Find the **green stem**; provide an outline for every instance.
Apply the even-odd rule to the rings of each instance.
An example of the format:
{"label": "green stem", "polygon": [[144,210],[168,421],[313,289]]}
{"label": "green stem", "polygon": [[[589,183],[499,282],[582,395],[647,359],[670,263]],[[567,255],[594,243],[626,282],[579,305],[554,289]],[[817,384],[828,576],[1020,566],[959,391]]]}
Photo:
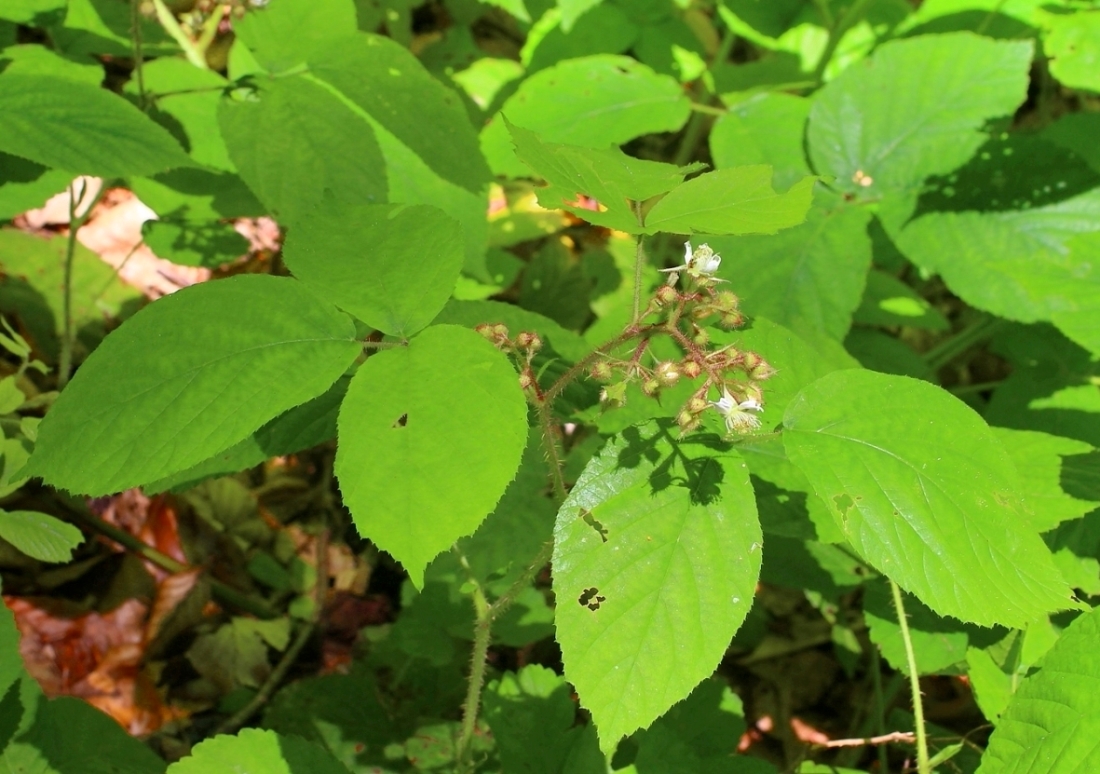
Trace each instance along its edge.
{"label": "green stem", "polygon": [[[877,737],[885,734],[885,703],[881,675],[881,660],[876,646],[872,643],[870,648],[871,660],[871,674],[875,700],[874,732]],[[889,768],[887,749],[885,745],[878,745],[877,750],[880,772],[887,772]]]}
{"label": "green stem", "polygon": [[[460,772],[472,771],[469,760],[469,750],[476,728],[482,690],[484,681],[493,620],[493,611],[480,584],[470,575],[473,587],[472,598],[475,610],[474,642],[471,657],[471,664],[466,695],[463,705],[462,723],[459,737],[456,744],[455,759]],[[469,570],[465,557],[460,554],[461,563]]]}
{"label": "green stem", "polygon": [[914,650],[900,588],[891,578],[890,584],[902,639],[904,644],[912,696],[919,774],[931,774],[928,744],[925,728],[924,714],[919,682],[919,674]]}
{"label": "green stem", "polygon": [[976,383],[972,384],[955,386],[947,389],[948,391],[957,396],[962,396],[974,394],[995,389],[1004,383],[1005,379],[992,381]]}
{"label": "green stem", "polygon": [[72,308],[72,276],[77,240],[77,234],[98,198],[88,203],[79,216],[77,212],[87,191],[87,185],[81,177],[78,192],[75,181],[69,185],[69,229],[63,274],[63,332],[59,356],[58,377],[58,389],[63,389],[71,376],[74,339]]}
{"label": "green stem", "polygon": [[202,31],[198,40],[195,45],[197,51],[201,53],[204,57],[216,35],[221,21],[224,16],[229,10],[229,6],[223,4],[216,7],[211,15],[204,23]]}
{"label": "green stem", "polygon": [[139,8],[140,0],[131,0],[131,30],[134,64],[134,70],[139,92],[139,107],[144,111],[147,106],[147,95],[144,81],[143,64],[143,44],[141,28],[141,16]]}
{"label": "green stem", "polygon": [[301,652],[312,636],[316,628],[314,622],[302,623],[296,637],[253,698],[243,707],[220,724],[211,735],[231,734],[243,725],[265,705],[282,682],[290,668],[296,661]]}
{"label": "green stem", "polygon": [[984,315],[978,319],[950,337],[944,340],[922,355],[925,362],[933,372],[937,371],[970,347],[988,338],[1002,322],[999,318]]}
{"label": "green stem", "polygon": [[729,111],[723,108],[708,105],[696,102],[692,102],[690,108],[695,112],[718,117],[726,115]]}
{"label": "green stem", "polygon": [[[59,500],[66,512],[81,524],[121,545],[129,551],[170,573],[176,574],[193,570],[195,568],[179,562],[155,549],[131,534],[106,522],[76,505]],[[214,597],[223,603],[266,620],[277,618],[278,614],[264,601],[235,589],[213,578],[207,578]]]}
{"label": "green stem", "polygon": [[[633,313],[632,317],[633,323],[637,325],[641,312],[641,300],[643,276],[645,261],[645,255],[642,234],[638,234],[637,238],[634,273],[633,296]],[[642,213],[642,205],[641,201],[635,201],[632,206],[639,225],[644,227],[644,219]]]}
{"label": "green stem", "polygon": [[874,0],[855,0],[845,13],[831,26],[825,48],[814,71],[814,79],[818,84],[823,81],[824,74],[838,47],[843,37],[851,28],[856,25]]}
{"label": "green stem", "polygon": [[621,334],[596,348],[571,367],[546,390],[543,400],[543,404],[552,405],[568,385],[569,385],[589,367],[594,360],[620,345],[637,338],[641,338],[657,330],[657,326],[649,325],[642,326],[631,326]]}
{"label": "green stem", "polygon": [[180,25],[178,21],[163,0],[153,0],[154,6],[158,20],[165,30],[181,48],[189,62],[200,69],[209,69],[205,56],[196,46]]}

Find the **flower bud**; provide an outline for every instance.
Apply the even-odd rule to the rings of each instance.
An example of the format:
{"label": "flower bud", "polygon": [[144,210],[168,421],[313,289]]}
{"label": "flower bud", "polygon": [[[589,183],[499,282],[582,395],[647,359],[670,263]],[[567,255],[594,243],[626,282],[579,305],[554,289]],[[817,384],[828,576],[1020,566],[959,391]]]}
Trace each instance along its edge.
{"label": "flower bud", "polygon": [[608,381],[612,376],[612,369],[611,364],[604,360],[600,360],[593,364],[590,369],[590,375],[594,380],[601,381]]}
{"label": "flower bud", "polygon": [[663,285],[656,291],[656,299],[660,304],[665,305],[673,303],[679,298],[679,295],[675,288],[669,285]]}
{"label": "flower bud", "polygon": [[681,412],[677,417],[677,423],[680,429],[682,435],[693,431],[699,427],[701,423],[699,417],[686,412]]}
{"label": "flower bud", "polygon": [[747,351],[742,353],[742,360],[741,365],[747,372],[751,372],[751,370],[764,361],[756,352]]}
{"label": "flower bud", "polygon": [[522,390],[528,390],[534,385],[535,381],[533,374],[528,370],[526,370],[519,375],[519,384]]}
{"label": "flower bud", "polygon": [[524,331],[518,334],[516,338],[516,345],[521,348],[527,349],[533,352],[539,351],[542,347],[542,342],[540,337],[536,333]]}
{"label": "flower bud", "polygon": [[700,320],[710,316],[713,312],[709,305],[699,304],[691,308],[691,316],[696,319]]}
{"label": "flower bud", "polygon": [[766,380],[775,375],[776,370],[767,363],[761,360],[755,367],[748,371],[748,374],[752,379],[760,381]]}
{"label": "flower bud", "polygon": [[671,387],[678,383],[681,376],[679,364],[671,361],[665,361],[658,364],[655,370],[655,375],[657,379],[663,387]]}
{"label": "flower bud", "polygon": [[702,369],[699,363],[693,360],[685,360],[680,364],[680,369],[683,374],[689,378],[693,379],[699,376],[702,370]]}
{"label": "flower bud", "polygon": [[708,407],[708,403],[703,397],[696,395],[689,400],[685,406],[685,410],[691,414],[696,415],[704,411]]}
{"label": "flower bud", "polygon": [[652,397],[656,395],[661,390],[661,383],[654,377],[643,382],[641,389],[645,395]]}
{"label": "flower bud", "polygon": [[724,311],[736,311],[739,304],[739,299],[736,294],[730,291],[721,291],[718,295],[716,305]]}
{"label": "flower bud", "polygon": [[709,334],[705,328],[697,328],[694,334],[692,341],[699,346],[706,346],[710,340]]}
{"label": "flower bud", "polygon": [[720,325],[725,328],[737,328],[744,324],[744,316],[739,312],[725,312],[721,318]]}

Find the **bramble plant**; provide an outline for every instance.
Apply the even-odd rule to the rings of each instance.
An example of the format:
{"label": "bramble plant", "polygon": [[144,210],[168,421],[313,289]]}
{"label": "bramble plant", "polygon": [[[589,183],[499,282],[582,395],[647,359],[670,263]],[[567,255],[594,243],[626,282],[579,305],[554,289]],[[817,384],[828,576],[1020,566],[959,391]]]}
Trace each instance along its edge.
{"label": "bramble plant", "polygon": [[[0,531],[5,591],[17,612],[52,594],[69,615],[109,615],[125,601],[152,600],[140,635],[99,649],[80,691],[45,669],[33,618],[0,612],[0,770],[69,774],[325,774],[410,771],[587,773],[946,772],[1045,774],[1096,771],[1100,626],[1100,454],[1100,6],[1090,0],[589,0],[168,2],[164,0],[0,0],[0,212],[2,449]],[[146,304],[80,242],[110,190],[129,189],[157,216],[143,225],[143,244],[165,260],[212,269],[212,278]],[[176,554],[103,514],[136,488],[181,511]],[[69,692],[105,707],[120,694],[107,675],[125,661],[129,701],[149,711],[150,746]],[[245,259],[234,221],[271,216],[285,233],[279,250]],[[65,189],[67,226],[53,237],[24,214]],[[934,688],[961,691],[967,712],[925,716]],[[370,590],[381,614],[336,623]],[[345,661],[331,655],[336,629],[352,631]],[[141,559],[110,570],[111,545]]]}

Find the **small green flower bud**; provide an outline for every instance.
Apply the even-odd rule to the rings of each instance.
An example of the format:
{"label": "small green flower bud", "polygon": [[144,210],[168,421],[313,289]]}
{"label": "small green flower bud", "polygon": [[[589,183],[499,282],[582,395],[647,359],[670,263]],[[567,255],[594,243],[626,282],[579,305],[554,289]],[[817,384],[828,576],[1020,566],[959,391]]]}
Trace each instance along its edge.
{"label": "small green flower bud", "polygon": [[528,369],[519,375],[519,383],[522,390],[528,390],[534,385],[535,381],[533,374]]}
{"label": "small green flower bud", "polygon": [[677,418],[677,422],[680,429],[681,435],[685,435],[699,428],[701,423],[699,417],[681,411]]}
{"label": "small green flower bud", "polygon": [[686,360],[681,363],[680,369],[683,374],[689,378],[693,379],[699,376],[702,370],[702,369],[699,363],[693,360]]}
{"label": "small green flower bud", "polygon": [[679,298],[679,295],[675,288],[669,285],[663,285],[656,291],[656,299],[660,304],[665,305],[673,303]]}
{"label": "small green flower bud", "polygon": [[741,327],[744,323],[744,316],[739,312],[728,312],[723,314],[720,324],[722,327],[731,329]]}
{"label": "small green flower bud", "polygon": [[693,318],[700,320],[710,316],[713,312],[709,305],[700,304],[692,307],[690,313]]}
{"label": "small green flower bud", "polygon": [[748,375],[754,380],[761,381],[768,379],[776,374],[776,370],[767,363],[761,360],[755,367],[748,371]]}
{"label": "small green flower bud", "polygon": [[748,372],[764,361],[756,352],[747,351],[742,353],[741,366]]}
{"label": "small green flower bud", "polygon": [[706,346],[710,340],[709,334],[706,329],[698,328],[695,333],[692,340],[697,346]]}
{"label": "small green flower bud", "polygon": [[601,381],[606,381],[611,379],[613,373],[611,365],[607,361],[601,360],[593,364],[589,371],[590,375],[594,380]]}
{"label": "small green flower bud", "polygon": [[645,395],[652,397],[656,395],[661,390],[661,383],[654,377],[643,382],[641,389]]}
{"label": "small green flower bud", "polygon": [[724,311],[728,312],[737,310],[739,303],[739,299],[736,294],[730,291],[721,291],[718,295],[716,305]]}
{"label": "small green flower bud", "polygon": [[694,395],[687,403],[685,407],[686,411],[694,415],[696,415],[704,411],[708,405],[706,399],[698,395]]}
{"label": "small green flower bud", "polygon": [[679,364],[671,361],[665,361],[658,364],[655,370],[655,375],[657,379],[663,387],[671,387],[678,383],[681,376]]}
{"label": "small green flower bud", "polygon": [[539,351],[542,347],[542,342],[540,337],[536,333],[524,331],[518,334],[516,338],[516,345],[521,348],[527,349],[533,353]]}

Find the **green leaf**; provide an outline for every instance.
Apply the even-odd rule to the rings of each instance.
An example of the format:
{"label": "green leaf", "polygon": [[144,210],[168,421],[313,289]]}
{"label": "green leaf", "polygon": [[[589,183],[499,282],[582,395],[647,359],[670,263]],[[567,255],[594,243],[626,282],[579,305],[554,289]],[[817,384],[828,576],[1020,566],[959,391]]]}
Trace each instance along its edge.
{"label": "green leaf", "polygon": [[1084,112],[1067,114],[1042,131],[1042,137],[1074,153],[1084,160],[1094,172],[1100,172],[1100,147],[1093,140],[1100,129],[1100,115]]}
{"label": "green leaf", "polygon": [[527,434],[526,407],[515,373],[502,354],[477,333],[455,326],[432,326],[413,339],[406,347],[384,350],[367,359],[353,379],[339,416],[339,444],[335,466],[343,497],[360,533],[400,561],[417,587],[423,586],[423,571],[429,561],[464,535],[472,533],[496,504],[519,465]]}
{"label": "green leaf", "polygon": [[19,651],[20,639],[20,633],[16,626],[12,611],[6,605],[2,605],[0,611],[0,692],[5,692],[13,685],[17,685],[21,677],[26,675],[24,663]]}
{"label": "green leaf", "polygon": [[774,183],[782,187],[789,186],[812,173],[805,159],[803,141],[812,100],[783,93],[762,95],[734,106],[715,123],[708,140],[716,167],[720,169],[748,165],[766,164],[772,166]]}
{"label": "green leaf", "polygon": [[198,673],[210,680],[223,692],[227,693],[241,686],[257,688],[266,680],[271,671],[268,655],[268,645],[280,652],[287,647],[290,631],[289,619],[285,618],[268,621],[235,617],[230,622],[220,627],[214,633],[198,636],[187,652],[187,658]]}
{"label": "green leaf", "polygon": [[23,24],[29,24],[34,22],[36,16],[60,9],[65,8],[66,0],[7,0],[0,10],[0,18]]}
{"label": "green leaf", "polygon": [[[1095,459],[1087,453],[1094,451],[1090,445],[1075,440],[1033,431],[993,428],[995,434],[1013,461],[1019,474],[1019,489],[1023,497],[1023,512],[1036,532],[1047,532],[1063,522],[1078,518],[1100,506],[1100,501],[1079,499],[1063,489],[1063,479],[1068,474],[1072,475],[1072,469],[1063,469],[1073,456],[1082,455],[1091,463]],[[1086,469],[1086,475],[1092,474],[1092,470]],[[1092,492],[1093,496],[1100,496],[1100,492]]]}
{"label": "green leaf", "polygon": [[0,188],[0,219],[7,220],[29,209],[39,207],[55,194],[65,189],[72,180],[72,175],[61,170],[48,169],[44,166],[20,157],[0,152],[0,180],[4,181]]}
{"label": "green leaf", "polygon": [[218,117],[230,158],[249,187],[268,209],[283,222],[296,225],[308,219],[323,202],[326,189],[345,201],[382,204],[387,198],[387,175],[381,151],[371,129],[326,88],[301,78],[260,79],[256,94],[240,102],[226,97],[220,104]]}
{"label": "green leaf", "polygon": [[142,224],[142,232],[144,243],[155,255],[180,265],[215,268],[233,261],[247,254],[249,250],[249,243],[231,224],[219,222],[193,223],[150,220]]}
{"label": "green leaf", "polygon": [[776,236],[751,236],[709,239],[708,243],[723,256],[718,276],[730,281],[730,287],[743,299],[742,308],[750,315],[761,315],[797,331],[812,335],[822,333],[841,341],[850,328],[853,312],[859,305],[871,260],[871,241],[866,232],[871,215],[864,208],[847,205],[823,194],[802,223]]}
{"label": "green leaf", "polygon": [[17,75],[48,76],[63,78],[99,87],[104,78],[104,71],[102,66],[64,57],[42,45],[32,44],[10,46],[0,50],[0,62],[7,60],[3,70],[4,76]]}
{"label": "green leaf", "polygon": [[164,761],[144,743],[130,736],[114,719],[83,701],[72,697],[63,697],[52,700],[39,699],[29,726],[4,749],[0,762],[0,770],[6,774],[33,772],[37,774],[164,774]]}
{"label": "green leaf", "polygon": [[[310,77],[326,85],[362,111],[425,164],[435,175],[467,191],[480,195],[490,179],[490,172],[478,148],[478,139],[457,94],[434,78],[407,49],[390,39],[377,35],[360,34],[351,38],[335,42],[310,59]],[[391,193],[390,202],[439,204],[432,200],[416,201],[395,198]],[[396,182],[391,176],[391,192]]]}
{"label": "green leaf", "polygon": [[676,442],[669,424],[652,422],[622,431],[590,462],[559,512],[555,532],[553,589],[557,600],[556,626],[568,680],[576,687],[582,705],[591,712],[604,750],[612,750],[622,737],[650,724],[712,673],[751,606],[759,570],[761,533],[747,469],[735,449],[711,436],[692,436]]}
{"label": "green leaf", "polygon": [[148,174],[193,164],[173,138],[123,98],[95,86],[55,76],[3,74],[0,78],[0,151],[13,154],[47,166],[60,168],[73,173],[113,177]]}
{"label": "green leaf", "polygon": [[993,733],[979,769],[980,774],[1064,774],[1093,770],[1100,765],[1100,751],[1095,742],[1100,729],[1100,698],[1092,687],[1100,677],[1100,661],[1097,657],[1096,643],[1100,637],[1100,612],[1095,610],[1080,617],[1064,631],[1058,641],[1041,662],[1037,672],[1023,679],[1019,689],[1009,703]]}
{"label": "green leaf", "polygon": [[852,316],[852,321],[868,325],[891,326],[905,326],[943,332],[948,329],[948,323],[943,314],[909,286],[891,274],[873,268],[867,275],[867,281],[862,300]]}
{"label": "green leaf", "polygon": [[645,216],[647,234],[659,231],[688,234],[692,233],[740,235],[745,234],[769,234],[804,222],[811,203],[815,177],[805,177],[781,195],[772,188],[772,167],[763,165],[718,170],[701,175],[678,186],[661,199]]}
{"label": "green leaf", "polygon": [[1055,204],[1017,211],[983,213],[973,212],[932,213],[914,220],[899,234],[898,245],[908,258],[929,272],[938,272],[953,291],[974,307],[1020,322],[1050,321],[1075,341],[1095,352],[1100,352],[1100,330],[1095,323],[1100,310],[1100,273],[1094,257],[1100,248],[1100,188]]}
{"label": "green leaf", "polygon": [[80,369],[40,426],[37,445],[27,471],[58,487],[81,493],[104,494],[151,482],[194,465],[240,441],[273,417],[325,391],[348,367],[361,350],[350,320],[291,279],[259,275],[246,275],[190,287],[148,306],[106,339]]}
{"label": "green leaf", "polygon": [[327,205],[290,231],[283,253],[288,267],[299,279],[337,305],[385,334],[406,338],[428,325],[448,300],[463,263],[462,234],[459,224],[436,208],[427,206],[373,205],[327,199]]}
{"label": "green leaf", "polygon": [[803,390],[785,411],[783,437],[790,459],[806,474],[821,498],[835,507],[834,515],[852,546],[865,559],[941,615],[988,626],[997,623],[1018,628],[1049,611],[1069,607],[1070,595],[1040,537],[1021,521],[1015,469],[988,426],[965,404],[931,384],[907,378],[854,370],[829,374]]}
{"label": "green leaf", "polygon": [[[517,126],[537,130],[546,141],[597,149],[621,144],[644,134],[679,130],[690,116],[690,101],[674,78],[660,74],[627,56],[596,55],[566,61],[541,71],[526,79],[501,108],[500,114]],[[514,177],[526,176],[526,170],[513,154],[505,122],[498,116],[481,133],[481,147],[490,167],[496,174]],[[569,99],[562,99],[563,84],[567,84]]]}
{"label": "green leaf", "polygon": [[[698,167],[685,167],[631,158],[616,148],[596,149],[545,142],[535,133],[510,123],[507,117],[502,117],[502,122],[509,130],[519,159],[549,183],[549,187],[538,191],[539,204],[546,209],[564,209],[592,223],[632,233],[644,232],[630,202],[648,199],[671,190],[681,183],[687,174],[696,171]],[[595,200],[596,204],[582,208],[579,204],[581,196]]]}
{"label": "green leaf", "polygon": [[878,330],[857,327],[851,330],[844,340],[844,347],[863,367],[880,372],[905,376],[932,382],[936,381],[935,376],[925,360],[908,344],[901,339]]}
{"label": "green leaf", "polygon": [[190,755],[168,767],[168,774],[238,774],[243,771],[252,774],[348,774],[348,769],[322,748],[314,744],[293,736],[281,736],[271,731],[249,728],[241,731],[235,736],[222,735],[208,739],[194,747]]}
{"label": "green leaf", "polygon": [[610,3],[604,3],[586,13],[570,28],[563,13],[551,9],[530,29],[520,57],[529,75],[565,60],[599,54],[620,54],[626,52],[637,39],[639,28],[629,17],[625,11]]}
{"label": "green leaf", "polygon": [[926,176],[947,173],[967,161],[986,138],[980,127],[989,119],[1012,114],[1025,97],[1033,45],[1027,41],[998,42],[967,33],[923,36],[885,43],[869,58],[847,70],[816,94],[806,137],[816,172],[836,176],[835,188],[864,200],[915,191]]}
{"label": "green leaf", "polygon": [[[580,753],[579,747],[591,746],[590,754],[600,755],[595,737],[576,723],[576,707],[571,697],[571,689],[564,679],[545,667],[530,664],[516,673],[508,672],[488,687],[484,695],[485,719],[491,728],[504,771],[528,772],[532,774],[559,774],[570,757]],[[539,740],[538,745],[532,745],[533,738]]]}
{"label": "green leaf", "polygon": [[83,542],[85,536],[75,527],[47,514],[31,511],[8,511],[0,510],[0,537],[10,543],[25,554],[40,561],[56,563],[69,561],[75,548]]}
{"label": "green leaf", "polygon": [[1051,14],[1047,23],[1048,29],[1043,39],[1044,51],[1050,58],[1049,65],[1051,74],[1065,85],[1071,88],[1100,92],[1100,11],[1086,11],[1082,9],[1070,14],[1062,15]]}
{"label": "green leaf", "polygon": [[259,64],[273,73],[279,73],[305,61],[314,53],[321,52],[340,39],[354,36],[358,31],[355,3],[351,0],[280,0],[274,4],[261,6],[234,23],[233,30],[237,37],[252,53]]}

